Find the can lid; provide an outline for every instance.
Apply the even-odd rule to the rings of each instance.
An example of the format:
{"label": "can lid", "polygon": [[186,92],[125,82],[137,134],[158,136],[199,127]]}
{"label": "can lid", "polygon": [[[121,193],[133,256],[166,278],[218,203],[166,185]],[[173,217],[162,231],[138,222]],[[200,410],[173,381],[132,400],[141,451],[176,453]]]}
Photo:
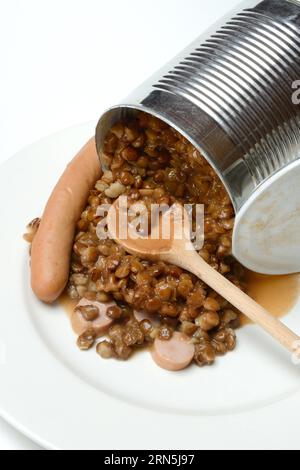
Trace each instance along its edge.
{"label": "can lid", "polygon": [[246,267],[258,273],[276,275],[300,272],[300,160],[297,160],[275,174],[262,184],[242,207],[237,215],[233,236],[233,255]]}

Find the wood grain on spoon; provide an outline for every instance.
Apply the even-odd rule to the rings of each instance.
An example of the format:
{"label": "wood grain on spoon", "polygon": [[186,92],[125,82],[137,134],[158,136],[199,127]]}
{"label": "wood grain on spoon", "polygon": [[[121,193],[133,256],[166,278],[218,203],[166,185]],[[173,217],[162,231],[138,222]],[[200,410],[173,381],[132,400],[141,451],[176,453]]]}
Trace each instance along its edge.
{"label": "wood grain on spoon", "polygon": [[[287,350],[294,353],[299,344],[300,338],[286,326],[237,287],[214,269],[199,256],[190,240],[190,228],[188,224],[188,218],[184,218],[183,231],[183,237],[179,240],[172,236],[168,240],[160,239],[154,240],[149,237],[140,237],[136,240],[129,237],[120,239],[118,228],[119,214],[117,201],[112,207],[108,214],[107,219],[108,230],[112,238],[125,249],[128,253],[141,256],[146,258],[159,260],[176,265],[194,274],[224,298],[245,315],[252,321],[261,327]],[[174,223],[174,218],[171,218],[171,224]]]}

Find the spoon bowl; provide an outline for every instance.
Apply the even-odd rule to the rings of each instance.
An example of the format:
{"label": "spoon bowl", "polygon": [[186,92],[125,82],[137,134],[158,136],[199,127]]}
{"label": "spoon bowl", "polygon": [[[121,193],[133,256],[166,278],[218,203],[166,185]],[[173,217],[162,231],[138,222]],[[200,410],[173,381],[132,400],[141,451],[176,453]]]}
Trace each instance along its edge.
{"label": "spoon bowl", "polygon": [[107,225],[110,236],[130,254],[144,257],[153,260],[158,259],[168,261],[173,255],[174,250],[180,248],[195,251],[190,239],[190,228],[187,213],[181,205],[175,204],[167,211],[159,215],[158,219],[151,228],[151,233],[144,236],[129,225],[126,212],[128,208],[120,204],[118,199],[111,207],[107,216]]}

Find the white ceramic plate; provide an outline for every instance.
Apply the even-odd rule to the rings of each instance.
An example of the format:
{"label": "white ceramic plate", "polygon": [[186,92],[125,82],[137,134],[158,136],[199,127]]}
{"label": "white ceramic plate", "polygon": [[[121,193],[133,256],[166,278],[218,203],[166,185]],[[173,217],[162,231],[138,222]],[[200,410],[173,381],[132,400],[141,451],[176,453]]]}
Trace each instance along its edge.
{"label": "white ceramic plate", "polygon": [[[40,214],[53,186],[69,160],[93,133],[93,125],[88,124],[67,130],[43,140],[19,153],[0,169],[1,240],[0,248],[1,260],[0,282],[1,302],[0,345],[0,414],[17,428],[46,448],[55,449],[269,449],[277,448],[286,449],[299,448],[298,421],[300,417],[300,368],[293,365],[290,357],[254,325],[238,331],[238,346],[236,351],[218,360],[215,367],[200,369],[195,366],[181,373],[169,373],[158,368],[153,362],[149,353],[140,353],[127,363],[101,360],[93,351],[83,353],[78,350],[66,315],[59,305],[48,307],[37,301],[29,288],[29,267],[28,248],[21,238],[27,222]],[[284,321],[300,333],[300,303]]]}

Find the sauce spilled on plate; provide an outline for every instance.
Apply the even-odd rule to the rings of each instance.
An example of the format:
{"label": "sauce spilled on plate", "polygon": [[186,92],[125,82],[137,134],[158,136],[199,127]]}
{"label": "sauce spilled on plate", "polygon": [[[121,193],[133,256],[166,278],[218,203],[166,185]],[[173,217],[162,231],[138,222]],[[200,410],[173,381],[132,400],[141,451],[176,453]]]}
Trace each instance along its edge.
{"label": "sauce spilled on plate", "polygon": [[[273,315],[278,318],[281,318],[288,314],[295,305],[300,296],[300,274],[281,276],[269,276],[258,274],[247,270],[246,276],[247,288],[247,293],[257,302],[269,311]],[[66,292],[58,300],[70,318],[78,302],[69,298]],[[244,326],[252,322],[242,314],[241,319],[241,326]]]}
{"label": "sauce spilled on plate", "polygon": [[69,317],[71,318],[71,316],[78,302],[78,301],[70,299],[70,298],[66,292],[64,293],[63,293],[59,299],[59,302]]}
{"label": "sauce spilled on plate", "polygon": [[[300,274],[276,276],[270,276],[258,274],[247,270],[246,277],[248,295],[271,313],[274,317],[281,318],[288,314],[295,305],[300,295]],[[251,321],[243,315],[241,321],[242,326],[249,324]]]}

